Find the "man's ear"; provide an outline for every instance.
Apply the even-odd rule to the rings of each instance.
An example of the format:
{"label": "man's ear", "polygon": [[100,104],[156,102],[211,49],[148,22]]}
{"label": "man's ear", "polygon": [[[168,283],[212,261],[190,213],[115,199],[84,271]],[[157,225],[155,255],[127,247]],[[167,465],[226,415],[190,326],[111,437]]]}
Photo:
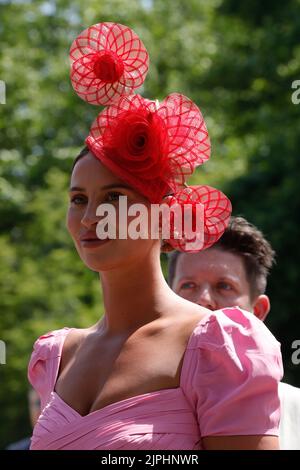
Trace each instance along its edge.
{"label": "man's ear", "polygon": [[259,295],[255,300],[253,306],[253,311],[254,315],[260,319],[260,320],[265,321],[266,318],[270,310],[270,301],[268,296],[266,295]]}

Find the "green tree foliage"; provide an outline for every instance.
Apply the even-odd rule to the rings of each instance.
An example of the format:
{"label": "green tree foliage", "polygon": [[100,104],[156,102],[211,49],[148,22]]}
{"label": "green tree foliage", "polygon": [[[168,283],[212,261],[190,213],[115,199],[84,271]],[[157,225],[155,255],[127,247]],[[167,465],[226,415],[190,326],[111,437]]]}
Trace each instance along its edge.
{"label": "green tree foliage", "polygon": [[238,2],[229,0],[223,2],[218,9],[215,26],[219,32],[225,31],[224,26],[230,24],[225,34],[218,34],[217,53],[212,66],[204,79],[206,88],[210,84],[220,97],[216,105],[223,108],[226,125],[224,142],[236,140],[240,149],[238,157],[244,159],[245,169],[241,174],[227,180],[225,186],[232,199],[235,213],[243,214],[264,231],[277,253],[277,264],[270,277],[268,292],[270,296],[272,309],[267,323],[282,344],[285,367],[285,380],[300,386],[299,367],[291,362],[293,340],[300,338],[298,319],[300,311],[296,295],[299,279],[300,252],[299,248],[300,230],[299,220],[300,208],[300,197],[297,189],[300,176],[299,154],[300,142],[300,106],[292,102],[292,83],[300,78],[300,5],[298,1],[288,1],[283,4],[278,1],[267,2],[251,1]]}
{"label": "green tree foliage", "polygon": [[104,313],[97,275],[87,270],[80,261],[65,228],[65,215],[67,204],[67,189],[72,161],[82,146],[89,128],[99,109],[81,101],[73,91],[69,79],[68,49],[78,33],[90,25],[102,21],[116,21],[132,27],[143,39],[151,58],[150,72],[141,93],[150,98],[163,98],[167,93],[179,91],[191,97],[201,108],[208,124],[212,145],[212,159],[197,171],[191,182],[210,184],[225,190],[232,199],[235,214],[242,214],[263,229],[278,253],[277,264],[271,276],[269,292],[273,305],[269,325],[282,342],[288,379],[296,385],[300,385],[300,374],[291,362],[291,342],[299,338],[297,291],[299,256],[299,197],[297,187],[300,175],[298,162],[300,105],[294,105],[291,100],[293,80],[300,79],[300,9],[298,0],[260,2],[256,0],[92,0],[0,1],[0,79],[6,82],[6,105],[0,105],[0,339],[7,343],[7,365],[0,365],[0,398],[1,408],[0,447],[31,432],[27,412],[27,393],[26,368],[34,340],[45,331],[66,326],[88,326]]}

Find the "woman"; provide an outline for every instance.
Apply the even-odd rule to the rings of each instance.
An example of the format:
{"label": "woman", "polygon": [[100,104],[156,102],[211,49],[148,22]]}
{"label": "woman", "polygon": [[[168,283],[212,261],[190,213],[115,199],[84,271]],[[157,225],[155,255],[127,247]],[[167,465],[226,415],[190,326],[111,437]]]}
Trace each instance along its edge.
{"label": "woman", "polygon": [[[150,214],[151,205],[165,201],[180,208],[198,203],[204,208],[204,248],[213,244],[222,235],[230,214],[230,203],[222,193],[207,186],[184,188],[185,177],[208,158],[209,144],[204,120],[198,108],[187,98],[177,94],[170,95],[160,104],[130,93],[143,82],[148,68],[148,55],[141,41],[130,29],[118,24],[102,23],[87,29],[75,40],[71,48],[72,82],[76,92],[90,103],[108,105],[97,117],[86,140],[87,146],[76,160],[72,171],[67,226],[79,255],[88,268],[100,273],[105,313],[96,324],[86,329],[64,328],[41,336],[36,342],[29,366],[29,379],[40,395],[42,412],[33,433],[31,449],[277,449],[279,412],[278,383],[282,375],[280,346],[265,326],[253,316],[237,308],[224,309],[216,314],[179,297],[168,287],[160,267],[161,241],[150,236],[138,239],[120,236],[132,221],[132,216],[116,224],[116,237],[99,238],[100,207],[110,203],[118,216],[121,196],[126,197],[129,210],[135,203],[143,204]],[[190,238],[184,232],[179,239],[175,233],[178,227],[172,218],[170,238],[164,241],[165,245],[188,251]]]}

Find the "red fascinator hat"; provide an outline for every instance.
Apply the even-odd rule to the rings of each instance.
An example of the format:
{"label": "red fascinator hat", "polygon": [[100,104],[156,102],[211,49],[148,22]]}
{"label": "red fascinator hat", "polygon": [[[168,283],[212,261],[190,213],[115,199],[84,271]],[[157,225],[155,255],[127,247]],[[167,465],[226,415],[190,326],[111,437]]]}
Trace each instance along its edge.
{"label": "red fascinator hat", "polygon": [[[225,195],[216,189],[206,186],[192,186],[185,188],[187,178],[194,172],[195,168],[208,160],[210,156],[210,142],[204,119],[198,107],[186,96],[176,93],[169,95],[162,102],[147,100],[133,91],[143,84],[148,70],[148,54],[142,42],[132,30],[125,26],[113,23],[101,23],[92,26],[81,33],[74,41],[70,49],[71,67],[71,81],[74,89],[80,97],[90,103],[106,106],[96,118],[86,139],[86,144],[92,153],[97,158],[116,175],[143,195],[152,203],[166,202],[171,206],[183,207],[186,203],[193,207],[197,204],[202,204],[204,217],[204,237],[202,249],[207,248],[218,240],[228,225],[231,212],[231,203]],[[189,252],[184,234],[179,240],[172,233],[168,242],[173,248]],[[165,195],[172,195],[165,200]]]}

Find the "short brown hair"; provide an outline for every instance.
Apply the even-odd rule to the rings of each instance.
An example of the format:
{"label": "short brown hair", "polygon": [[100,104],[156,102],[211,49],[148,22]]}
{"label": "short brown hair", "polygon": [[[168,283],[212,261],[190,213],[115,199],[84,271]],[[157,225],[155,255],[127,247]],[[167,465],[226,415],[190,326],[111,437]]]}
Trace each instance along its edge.
{"label": "short brown hair", "polygon": [[[252,298],[264,293],[267,285],[267,277],[274,262],[275,253],[270,244],[265,238],[262,232],[242,217],[231,217],[229,224],[221,238],[212,247],[233,253],[243,258],[246,273],[250,288]],[[172,287],[175,276],[177,262],[180,252],[177,251],[169,254],[168,277],[169,285]]]}

